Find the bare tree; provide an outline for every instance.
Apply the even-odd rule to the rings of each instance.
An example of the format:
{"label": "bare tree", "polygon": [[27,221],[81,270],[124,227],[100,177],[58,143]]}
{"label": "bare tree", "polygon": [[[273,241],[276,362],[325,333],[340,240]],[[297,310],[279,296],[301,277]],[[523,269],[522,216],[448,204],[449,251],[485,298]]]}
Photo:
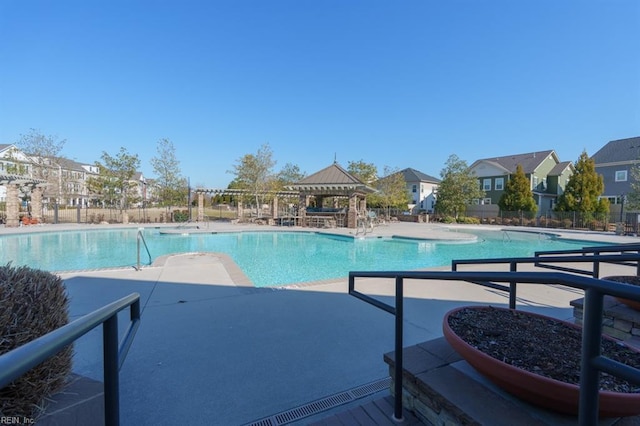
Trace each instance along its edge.
{"label": "bare tree", "polygon": [[276,162],[273,158],[272,150],[268,144],[263,144],[256,154],[246,154],[239,159],[230,172],[235,175],[234,183],[237,187],[248,190],[251,195],[254,199],[256,204],[256,215],[261,216],[261,206],[267,191],[271,189],[274,181],[273,170]]}
{"label": "bare tree", "polygon": [[64,185],[62,173],[62,168],[60,164],[61,152],[67,140],[61,140],[56,136],[46,136],[36,129],[31,128],[26,134],[22,134],[16,144],[22,151],[30,157],[32,164],[32,177],[38,179],[45,180],[47,185],[44,191],[44,196],[48,198],[55,198],[58,202],[62,198],[64,190]]}

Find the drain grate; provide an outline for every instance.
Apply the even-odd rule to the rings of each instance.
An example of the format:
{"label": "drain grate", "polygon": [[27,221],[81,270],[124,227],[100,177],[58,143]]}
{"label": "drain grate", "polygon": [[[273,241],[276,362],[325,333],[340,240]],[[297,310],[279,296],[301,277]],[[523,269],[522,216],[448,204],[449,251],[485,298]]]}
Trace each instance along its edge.
{"label": "drain grate", "polygon": [[281,426],[324,411],[338,406],[373,394],[389,388],[391,382],[391,378],[386,378],[367,384],[327,397],[315,401],[257,421],[250,423],[244,426]]}

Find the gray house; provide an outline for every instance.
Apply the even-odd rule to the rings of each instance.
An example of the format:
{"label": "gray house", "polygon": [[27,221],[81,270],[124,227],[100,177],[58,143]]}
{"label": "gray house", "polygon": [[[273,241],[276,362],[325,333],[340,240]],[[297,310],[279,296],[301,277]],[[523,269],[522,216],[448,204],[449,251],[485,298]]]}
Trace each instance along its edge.
{"label": "gray house", "polygon": [[631,171],[635,165],[640,164],[640,137],[633,137],[624,139],[610,141],[591,157],[594,160],[596,172],[603,176],[604,184],[604,192],[601,197],[608,198],[612,206],[622,204],[622,197],[630,192],[630,185],[632,180]]}
{"label": "gray house", "polygon": [[[553,149],[522,154],[510,155],[476,160],[470,167],[471,171],[478,178],[480,187],[485,193],[485,198],[481,200],[476,200],[475,204],[496,206],[492,209],[497,211],[497,204],[505,190],[507,182],[516,171],[518,165],[521,165],[526,176],[529,180],[531,189],[538,208],[538,214],[544,215],[552,211],[558,196],[562,194],[570,177],[573,173],[573,165],[570,161],[561,162]],[[485,206],[484,211],[493,211]]]}

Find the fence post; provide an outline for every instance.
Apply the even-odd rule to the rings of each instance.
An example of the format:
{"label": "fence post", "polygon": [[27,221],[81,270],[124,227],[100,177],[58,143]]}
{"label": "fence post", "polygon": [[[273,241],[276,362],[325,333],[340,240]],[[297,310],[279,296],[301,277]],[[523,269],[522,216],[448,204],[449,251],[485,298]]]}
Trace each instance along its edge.
{"label": "fence post", "polygon": [[81,206],[79,202],[77,205],[77,223],[80,224],[81,222]]}
{"label": "fence post", "polygon": [[59,205],[57,201],[54,204],[54,215],[53,222],[54,224],[58,224],[59,222]]}

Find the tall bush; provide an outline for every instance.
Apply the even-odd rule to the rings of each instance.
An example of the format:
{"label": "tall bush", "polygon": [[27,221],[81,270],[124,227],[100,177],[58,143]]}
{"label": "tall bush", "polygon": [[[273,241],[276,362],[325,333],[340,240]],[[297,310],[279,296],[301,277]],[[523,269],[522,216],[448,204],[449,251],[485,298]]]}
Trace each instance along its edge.
{"label": "tall bush", "polygon": [[[68,299],[63,282],[59,277],[48,272],[30,268],[25,266],[15,267],[9,264],[0,267],[0,356],[52,331],[68,323]],[[4,388],[0,389],[0,418],[11,416],[37,418],[42,412],[44,399],[62,389],[71,370],[72,350],[71,344],[55,356],[37,366]]]}

